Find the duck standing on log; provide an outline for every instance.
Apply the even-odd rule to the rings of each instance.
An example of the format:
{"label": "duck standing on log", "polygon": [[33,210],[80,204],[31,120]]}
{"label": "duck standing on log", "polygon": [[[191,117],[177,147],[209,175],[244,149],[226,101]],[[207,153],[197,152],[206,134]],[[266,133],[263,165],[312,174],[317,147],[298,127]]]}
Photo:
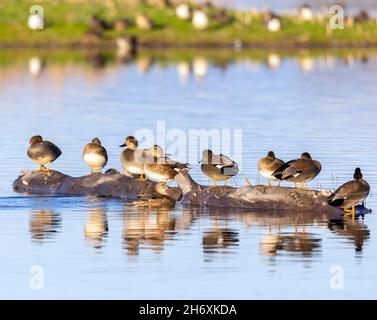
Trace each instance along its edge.
{"label": "duck standing on log", "polygon": [[100,173],[105,166],[108,160],[108,157],[106,149],[101,145],[101,141],[97,138],[93,138],[91,143],[88,143],[84,148],[82,155],[83,159],[90,168],[92,173],[98,170]]}
{"label": "duck standing on log", "polygon": [[328,197],[327,201],[329,205],[342,208],[346,213],[346,215],[352,215],[353,221],[355,217],[355,205],[363,203],[369,194],[370,190],[370,186],[366,180],[364,180],[360,168],[356,168],[353,176],[354,180],[345,183],[341,186]]}
{"label": "duck standing on log", "polygon": [[278,179],[272,175],[276,170],[284,164],[284,161],[281,160],[275,157],[275,155],[273,151],[269,151],[266,157],[263,158],[259,160],[258,165],[258,170],[261,175],[269,181],[269,186],[271,186],[271,180],[274,180],[279,181],[279,185],[281,184],[280,183],[279,179]]}
{"label": "duck standing on log", "polygon": [[204,174],[212,180],[214,181],[214,186],[217,187],[217,181],[225,181],[231,178],[237,175],[239,171],[239,167],[238,164],[228,157],[222,154],[217,155],[210,150],[204,150],[202,153],[202,158],[200,162],[201,164],[201,169]]}
{"label": "duck standing on log", "polygon": [[[54,161],[61,155],[61,150],[54,144],[52,142],[43,140],[42,136],[38,135],[31,137],[29,143],[29,147],[27,151],[27,154],[29,157],[31,159],[39,165],[38,171],[45,172],[49,173],[51,164]],[[43,165],[48,165],[48,168],[47,168]]]}
{"label": "duck standing on log", "polygon": [[174,179],[175,177],[180,171],[189,169],[188,164],[183,164],[172,160],[165,155],[162,148],[157,145],[155,145],[147,151],[148,155],[146,161],[144,165],[144,174],[151,180],[159,182],[164,182],[166,183]]}
{"label": "duck standing on log", "polygon": [[321,170],[321,166],[320,162],[312,159],[309,153],[306,152],[301,155],[301,158],[294,160],[289,161],[277,169],[272,175],[277,179],[283,181],[288,181],[294,183],[295,188],[297,188],[297,183],[301,183],[304,190],[306,184],[304,183],[312,180],[319,174]]}
{"label": "duck standing on log", "polygon": [[124,143],[118,147],[127,147],[121,152],[120,158],[121,164],[124,172],[128,172],[132,174],[140,175],[139,180],[142,181],[148,180],[144,174],[144,164],[146,160],[146,150],[142,149],[137,149],[138,146],[138,142],[136,138],[132,136],[127,136]]}

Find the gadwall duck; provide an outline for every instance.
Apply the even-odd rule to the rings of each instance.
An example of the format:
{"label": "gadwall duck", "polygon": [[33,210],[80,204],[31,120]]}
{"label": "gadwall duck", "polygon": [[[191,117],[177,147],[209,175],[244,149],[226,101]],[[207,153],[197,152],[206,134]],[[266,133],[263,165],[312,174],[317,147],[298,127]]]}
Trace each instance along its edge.
{"label": "gadwall duck", "polygon": [[284,161],[281,160],[275,157],[275,155],[273,151],[269,151],[266,157],[263,158],[258,161],[258,170],[261,175],[268,180],[269,184],[270,187],[271,185],[271,180],[276,180],[280,182],[277,178],[272,175],[276,170],[284,164]]}
{"label": "gadwall duck", "polygon": [[339,207],[345,210],[348,215],[352,215],[352,219],[356,218],[355,217],[355,205],[363,203],[369,194],[370,190],[370,186],[366,180],[364,180],[360,168],[356,168],[353,176],[354,180],[345,183],[341,186],[335,191],[327,198],[327,202],[332,206]]}
{"label": "gadwall duck", "polygon": [[[46,172],[50,173],[50,167],[51,163],[57,159],[61,155],[61,151],[56,145],[49,141],[45,141],[39,134],[35,136],[31,137],[29,143],[29,147],[27,151],[27,154],[29,157],[31,159],[39,165],[39,171]],[[48,165],[47,170],[44,165]]]}
{"label": "gadwall duck", "polygon": [[144,164],[146,160],[146,150],[142,149],[137,149],[138,145],[138,142],[136,138],[132,136],[127,136],[124,144],[120,145],[120,147],[127,147],[122,152],[120,156],[121,165],[124,172],[128,172],[132,174],[140,175],[139,180],[143,181],[147,180],[144,174]]}
{"label": "gadwall duck", "polygon": [[98,170],[100,173],[105,166],[108,160],[108,158],[106,150],[101,144],[100,140],[98,138],[94,138],[91,143],[89,143],[84,147],[82,155],[83,159],[90,168],[92,173]]}
{"label": "gadwall duck", "polygon": [[163,150],[159,145],[155,145],[146,151],[148,155],[146,161],[144,165],[144,174],[151,180],[159,182],[163,182],[167,183],[169,181],[174,180],[175,176],[182,170],[186,171],[189,169],[188,164],[183,164],[172,160],[164,154]]}
{"label": "gadwall duck", "polygon": [[217,155],[210,150],[204,150],[202,153],[202,158],[200,162],[201,164],[201,169],[204,174],[212,180],[214,181],[214,186],[217,187],[217,181],[225,181],[226,185],[226,180],[230,179],[238,174],[239,170],[238,164],[228,157],[224,155],[220,154]]}
{"label": "gadwall duck", "polygon": [[272,175],[279,180],[283,181],[283,180],[295,183],[294,184],[295,188],[297,188],[297,183],[302,183],[302,188],[305,188],[305,183],[312,180],[319,174],[321,170],[321,166],[320,162],[312,159],[309,153],[306,152],[301,155],[301,158],[294,160],[289,161],[278,168]]}

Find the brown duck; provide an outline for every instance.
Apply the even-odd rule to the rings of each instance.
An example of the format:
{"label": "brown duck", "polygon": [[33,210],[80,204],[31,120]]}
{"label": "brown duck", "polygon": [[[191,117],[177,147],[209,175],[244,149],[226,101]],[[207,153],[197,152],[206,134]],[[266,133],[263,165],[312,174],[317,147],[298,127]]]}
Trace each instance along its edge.
{"label": "brown duck", "polygon": [[370,186],[366,180],[364,180],[360,168],[356,168],[353,176],[354,180],[345,183],[341,186],[335,191],[327,198],[327,202],[332,206],[339,207],[345,210],[347,214],[351,214],[353,219],[355,218],[355,205],[363,203],[369,194],[370,190]]}
{"label": "brown duck", "polygon": [[[50,167],[51,163],[57,159],[61,155],[61,151],[56,145],[49,141],[45,141],[39,134],[30,138],[28,151],[27,152],[28,157],[39,165],[39,171],[46,172],[50,173]],[[48,165],[48,168],[46,169],[45,165]]]}
{"label": "brown duck", "polygon": [[239,171],[238,164],[228,157],[222,154],[218,154],[218,155],[214,153],[210,150],[204,150],[202,153],[202,158],[200,162],[201,164],[201,168],[202,172],[214,182],[215,187],[217,187],[217,181],[225,181],[237,175]]}
{"label": "brown duck", "polygon": [[127,147],[121,152],[120,158],[121,164],[124,172],[128,172],[132,174],[140,175],[139,180],[142,181],[146,180],[144,173],[144,164],[146,160],[146,150],[142,149],[137,149],[138,145],[138,142],[136,138],[132,136],[128,136],[126,139],[124,144],[120,145],[120,147]]}
{"label": "brown duck", "polygon": [[258,161],[258,170],[261,175],[269,181],[269,186],[271,186],[271,180],[280,180],[278,179],[272,175],[276,170],[284,164],[284,161],[281,160],[275,157],[275,155],[273,151],[269,151],[266,157],[263,158]]}
{"label": "brown duck", "polygon": [[92,173],[98,170],[100,173],[105,166],[108,160],[108,158],[106,150],[101,144],[101,142],[98,138],[94,138],[91,143],[89,143],[84,147],[82,155],[83,159],[90,168]]}
{"label": "brown duck", "polygon": [[321,170],[321,166],[320,162],[312,159],[309,153],[306,152],[301,155],[301,158],[294,160],[289,161],[278,168],[272,175],[277,179],[282,181],[286,181],[293,182],[297,189],[297,183],[302,183],[302,188],[305,188],[305,183],[312,180],[319,174]]}
{"label": "brown duck", "polygon": [[148,155],[146,161],[144,165],[144,174],[151,180],[159,182],[163,182],[167,183],[169,181],[174,180],[175,176],[182,170],[189,170],[188,164],[180,163],[172,160],[164,154],[163,150],[159,145],[154,145],[153,147],[146,151]]}

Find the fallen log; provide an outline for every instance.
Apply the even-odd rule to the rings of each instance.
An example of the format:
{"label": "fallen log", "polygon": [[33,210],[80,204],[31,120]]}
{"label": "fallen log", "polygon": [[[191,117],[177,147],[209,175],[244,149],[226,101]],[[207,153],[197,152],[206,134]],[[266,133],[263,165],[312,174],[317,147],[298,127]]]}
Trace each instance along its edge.
{"label": "fallen log", "polygon": [[[93,196],[119,198],[130,202],[143,199],[143,205],[149,200],[154,200],[153,203],[155,203],[157,199],[161,199],[161,203],[167,203],[167,197],[158,193],[156,189],[157,184],[151,181],[140,181],[131,177],[121,174],[115,170],[111,170],[104,174],[100,173],[95,173],[80,177],[72,177],[53,170],[49,174],[41,172],[28,172],[19,176],[13,183],[13,191],[20,193],[24,193],[36,195],[85,196]],[[172,193],[170,200],[174,203],[180,196],[180,191]]]}
{"label": "fallen log", "polygon": [[326,198],[330,193],[323,191],[319,191],[304,189],[298,189],[287,187],[267,186],[261,185],[253,186],[249,184],[239,188],[226,186],[216,187],[201,186],[194,181],[188,173],[180,172],[175,179],[183,194],[181,202],[184,206],[216,207],[229,208],[242,208],[257,211],[282,211],[320,213],[339,215],[344,213],[342,210],[331,206],[327,204]]}
{"label": "fallen log", "polygon": [[[180,172],[175,179],[179,188],[169,188],[162,193],[156,189],[157,183],[150,181],[140,181],[132,177],[126,176],[114,170],[109,170],[106,174],[96,173],[80,177],[72,177],[53,170],[49,174],[41,172],[28,172],[18,177],[13,184],[14,192],[38,195],[58,195],[63,196],[70,195],[120,198],[128,202],[134,202],[139,205],[156,207],[161,206],[173,206],[179,199],[184,207],[190,206],[229,209],[245,209],[258,212],[267,212],[287,211],[297,213],[320,213],[340,216],[344,213],[342,210],[328,205],[326,199],[329,192],[304,189],[296,189],[288,187],[265,186],[261,185],[253,186],[249,184],[239,188],[225,186],[215,188],[197,184],[187,172]],[[369,213],[366,208],[359,206],[357,214]]]}

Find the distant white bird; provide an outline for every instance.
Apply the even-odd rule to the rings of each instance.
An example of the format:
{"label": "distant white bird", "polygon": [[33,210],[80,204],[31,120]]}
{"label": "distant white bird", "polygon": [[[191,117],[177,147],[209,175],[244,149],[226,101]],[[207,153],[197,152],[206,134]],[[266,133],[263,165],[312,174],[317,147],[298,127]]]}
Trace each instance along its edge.
{"label": "distant white bird", "polygon": [[281,23],[280,19],[276,17],[272,17],[268,22],[267,20],[267,25],[266,23],[267,29],[271,32],[276,32],[280,30],[281,28]]}
{"label": "distant white bird", "polygon": [[304,21],[312,21],[314,17],[314,14],[311,8],[307,5],[302,5],[299,9],[299,18]]}
{"label": "distant white bird", "polygon": [[305,72],[311,72],[313,70],[314,66],[314,60],[310,57],[301,57],[303,58],[299,59],[299,65],[302,71],[303,70]]}
{"label": "distant white bird", "polygon": [[200,10],[196,10],[195,12],[194,10],[192,21],[193,27],[198,30],[203,30],[207,28],[209,24],[209,20],[207,14],[204,12]]}
{"label": "distant white bird", "polygon": [[42,16],[38,13],[35,13],[35,14],[30,15],[28,19],[28,25],[30,29],[35,30],[40,29],[44,29],[44,20]]}
{"label": "distant white bird", "polygon": [[176,7],[176,13],[177,17],[183,20],[187,20],[190,19],[191,15],[191,11],[189,5],[186,3],[182,3]]}
{"label": "distant white bird", "polygon": [[281,62],[280,56],[279,55],[275,53],[272,53],[268,55],[268,66],[272,69],[276,69],[280,66]]}
{"label": "distant white bird", "polygon": [[182,61],[177,64],[177,70],[181,80],[185,80],[189,77],[190,73],[190,66],[188,62]]}
{"label": "distant white bird", "polygon": [[29,73],[33,76],[37,76],[42,72],[44,65],[43,60],[38,57],[31,57],[29,61]]}
{"label": "distant white bird", "polygon": [[208,69],[208,62],[205,58],[199,57],[193,59],[193,72],[195,76],[196,77],[200,79],[205,77],[207,75]]}

